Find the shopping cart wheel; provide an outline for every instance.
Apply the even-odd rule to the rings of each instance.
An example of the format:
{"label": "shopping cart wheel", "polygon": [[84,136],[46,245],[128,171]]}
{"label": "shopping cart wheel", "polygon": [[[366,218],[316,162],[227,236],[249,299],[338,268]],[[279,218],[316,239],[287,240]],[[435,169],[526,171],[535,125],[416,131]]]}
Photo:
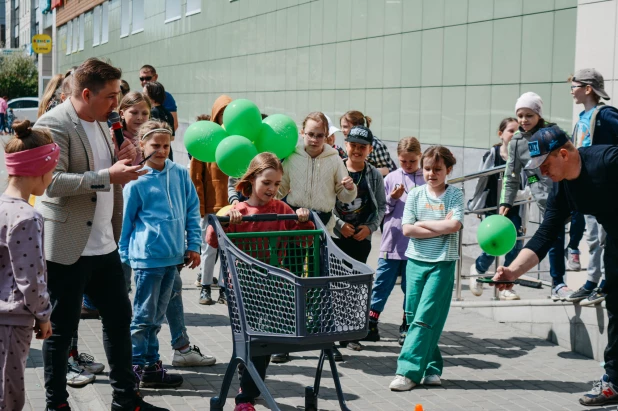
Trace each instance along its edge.
{"label": "shopping cart wheel", "polygon": [[213,397],[212,397],[210,401],[210,410],[213,411],[223,411],[223,407],[224,403],[221,402],[219,397],[217,396]]}
{"label": "shopping cart wheel", "polygon": [[317,397],[314,392],[314,388],[311,386],[306,386],[305,389],[305,410],[308,411],[317,411],[318,409],[317,405],[318,401]]}

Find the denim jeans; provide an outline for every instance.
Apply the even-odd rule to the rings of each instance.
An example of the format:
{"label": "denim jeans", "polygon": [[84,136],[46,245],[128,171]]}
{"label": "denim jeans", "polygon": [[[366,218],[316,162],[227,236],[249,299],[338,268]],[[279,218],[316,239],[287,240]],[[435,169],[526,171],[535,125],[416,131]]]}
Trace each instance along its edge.
{"label": "denim jeans", "polygon": [[406,278],[406,270],[407,260],[399,260],[379,258],[372,293],[371,304],[371,309],[378,312],[383,312],[387,300],[396,284],[397,276],[402,275],[401,288],[404,294],[404,299],[403,306],[405,310]]}
{"label": "denim jeans", "polygon": [[179,272],[177,270],[172,287],[171,297],[167,306],[166,317],[170,329],[171,337],[171,344],[173,349],[177,350],[186,346],[190,343],[185,324],[184,313],[184,309],[182,299],[182,280]]}
{"label": "denim jeans", "polygon": [[590,215],[586,215],[585,218],[587,229],[587,242],[589,249],[590,257],[587,270],[588,281],[598,283],[605,271],[603,260],[603,256],[605,248],[606,237],[606,233],[602,226],[597,221],[595,217]]}
{"label": "denim jeans", "polygon": [[580,254],[579,245],[583,237],[586,226],[586,221],[584,217],[585,216],[578,212],[572,212],[571,216],[570,235],[570,239],[567,247],[570,249],[572,254]]}
{"label": "denim jeans", "polygon": [[[483,274],[488,271],[488,270],[495,260],[495,257],[490,255],[483,252],[476,260],[475,267],[478,273]],[[523,240],[517,240],[513,248],[510,252],[506,254],[504,262],[504,266],[508,267],[515,258],[516,258],[523,247]],[[517,214],[507,217],[512,221],[517,231],[517,236],[523,236],[522,227],[522,222],[521,217]]]}
{"label": "denim jeans", "polygon": [[131,324],[131,335],[133,359],[133,365],[145,366],[155,364],[159,359],[159,345],[157,335],[161,328],[172,292],[174,280],[178,272],[175,266],[134,270],[136,287],[133,309],[133,318]]}
{"label": "denim jeans", "polygon": [[548,253],[550,268],[550,275],[552,279],[552,286],[554,287],[563,283],[564,283],[565,267],[565,230],[563,226],[561,231],[554,241]]}

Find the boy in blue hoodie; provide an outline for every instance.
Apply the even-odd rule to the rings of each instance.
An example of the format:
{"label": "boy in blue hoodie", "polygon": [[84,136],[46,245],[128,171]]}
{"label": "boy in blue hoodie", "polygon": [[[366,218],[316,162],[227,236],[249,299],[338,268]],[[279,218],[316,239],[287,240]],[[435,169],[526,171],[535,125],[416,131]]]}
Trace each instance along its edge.
{"label": "boy in blue hoodie", "polygon": [[147,163],[145,167],[151,171],[138,180],[131,182],[124,187],[124,218],[119,248],[122,261],[130,264],[135,273],[136,286],[131,331],[134,372],[139,379],[141,387],[162,388],[180,386],[184,380],[181,376],[167,373],[160,362],[157,336],[166,312],[178,266],[184,264],[193,268],[199,266],[201,239],[199,201],[193,184],[186,169],[167,159],[170,149],[172,132],[165,123],[150,120],[142,126],[137,135]]}

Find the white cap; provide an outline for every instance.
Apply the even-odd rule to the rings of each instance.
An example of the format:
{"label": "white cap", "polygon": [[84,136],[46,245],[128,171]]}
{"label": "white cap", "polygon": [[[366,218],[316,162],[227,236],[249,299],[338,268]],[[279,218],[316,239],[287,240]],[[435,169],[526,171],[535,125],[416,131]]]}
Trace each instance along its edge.
{"label": "white cap", "polygon": [[541,97],[537,94],[533,92],[526,92],[519,97],[516,103],[515,112],[521,108],[527,108],[531,110],[541,117],[543,117],[542,111],[543,107],[543,102]]}
{"label": "white cap", "polygon": [[328,126],[329,128],[328,132],[328,136],[330,136],[336,132],[340,131],[340,129],[334,126],[332,123],[331,119],[325,114],[324,114],[328,122]]}

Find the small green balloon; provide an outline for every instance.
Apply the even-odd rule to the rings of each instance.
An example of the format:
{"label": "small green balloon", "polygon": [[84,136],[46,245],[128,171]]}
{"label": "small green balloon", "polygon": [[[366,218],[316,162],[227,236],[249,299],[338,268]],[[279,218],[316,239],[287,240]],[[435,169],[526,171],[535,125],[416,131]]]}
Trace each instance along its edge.
{"label": "small green balloon", "polygon": [[243,136],[252,141],[257,137],[261,130],[262,120],[259,108],[252,102],[246,99],[240,99],[234,100],[225,108],[223,115],[223,121],[225,129],[230,135],[238,135]]}
{"label": "small green balloon", "polygon": [[215,162],[215,156],[216,148],[224,138],[228,136],[225,130],[218,124],[210,121],[199,121],[190,125],[184,133],[184,144],[190,154],[197,159],[204,162]]}
{"label": "small green balloon", "polygon": [[506,254],[512,250],[516,242],[517,232],[515,226],[507,217],[499,215],[493,215],[484,219],[479,225],[477,232],[477,238],[479,245],[484,252],[492,256],[501,256]]}
{"label": "small green balloon", "polygon": [[298,129],[294,121],[289,117],[282,114],[273,114],[262,121],[262,129],[260,133],[254,141],[255,146],[259,152],[271,152],[281,159],[285,158],[294,152],[299,139]]}
{"label": "small green balloon", "polygon": [[227,175],[231,177],[242,177],[248,168],[251,161],[258,153],[257,149],[252,142],[243,136],[237,135],[233,135],[224,139],[217,147],[215,155],[217,164],[222,171]]}

